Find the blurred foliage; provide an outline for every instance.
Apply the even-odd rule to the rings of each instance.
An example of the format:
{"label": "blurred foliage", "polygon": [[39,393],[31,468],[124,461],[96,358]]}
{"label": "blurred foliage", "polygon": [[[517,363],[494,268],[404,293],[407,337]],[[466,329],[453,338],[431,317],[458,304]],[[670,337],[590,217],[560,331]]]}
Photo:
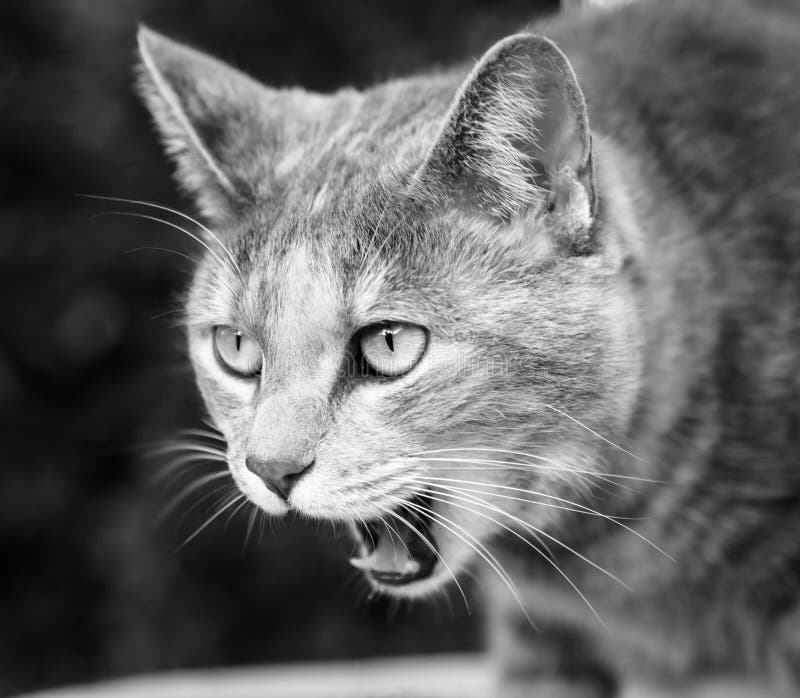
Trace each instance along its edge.
{"label": "blurred foliage", "polygon": [[196,666],[467,649],[480,644],[476,618],[467,616],[456,594],[451,608],[427,604],[395,614],[388,601],[363,602],[364,588],[346,562],[351,546],[327,527],[288,521],[256,535],[243,547],[248,516],[238,514],[226,526],[224,515],[183,548],[180,543],[206,520],[215,498],[196,493],[163,522],[158,520],[175,488],[151,483],[157,464],[142,457],[143,448],[202,419],[176,318],[190,266],[183,257],[145,248],[160,247],[192,255],[191,242],[173,229],[130,218],[94,217],[117,206],[74,196],[87,193],[151,200],[181,207],[146,116],[130,89],[136,22],[141,22],[228,59],[269,83],[327,90],[349,83],[359,85],[478,55],[492,40],[525,24],[542,2],[470,0],[372,2],[353,0],[304,2],[105,0],[21,1],[0,3],[0,297],[0,402],[3,455],[0,470],[0,693],[136,672]]}

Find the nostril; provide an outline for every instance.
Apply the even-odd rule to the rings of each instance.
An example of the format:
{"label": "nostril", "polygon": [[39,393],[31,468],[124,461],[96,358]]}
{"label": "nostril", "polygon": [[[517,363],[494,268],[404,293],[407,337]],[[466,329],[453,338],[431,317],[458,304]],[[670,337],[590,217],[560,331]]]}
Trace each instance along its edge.
{"label": "nostril", "polygon": [[288,491],[294,488],[297,483],[309,470],[313,465],[313,460],[311,463],[305,466],[300,470],[296,472],[286,474],[282,479],[285,484],[285,487]]}
{"label": "nostril", "polygon": [[298,460],[284,459],[264,460],[249,456],[245,460],[246,467],[260,478],[271,491],[284,501],[288,501],[291,491],[303,475],[307,473],[315,461],[305,464]]}
{"label": "nostril", "polygon": [[263,479],[268,474],[267,462],[248,455],[245,460],[246,468]]}

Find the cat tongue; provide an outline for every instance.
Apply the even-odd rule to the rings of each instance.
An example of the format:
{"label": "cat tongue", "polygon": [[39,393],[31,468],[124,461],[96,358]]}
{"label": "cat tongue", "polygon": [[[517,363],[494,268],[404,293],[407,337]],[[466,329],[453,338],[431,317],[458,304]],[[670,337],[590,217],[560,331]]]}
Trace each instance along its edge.
{"label": "cat tongue", "polygon": [[365,557],[350,559],[351,564],[359,569],[383,575],[402,577],[412,577],[419,572],[421,566],[419,562],[411,558],[407,547],[398,539],[387,531],[380,535],[373,551]]}

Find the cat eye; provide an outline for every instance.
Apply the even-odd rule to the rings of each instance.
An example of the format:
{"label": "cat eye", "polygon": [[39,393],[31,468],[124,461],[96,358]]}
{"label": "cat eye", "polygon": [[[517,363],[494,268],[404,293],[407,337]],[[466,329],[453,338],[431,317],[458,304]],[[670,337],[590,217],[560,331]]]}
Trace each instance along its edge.
{"label": "cat eye", "polygon": [[418,326],[401,323],[382,323],[364,328],[358,335],[359,347],[365,368],[380,376],[397,377],[410,371],[420,360],[427,346],[427,332]]}
{"label": "cat eye", "polygon": [[260,375],[262,367],[263,357],[260,347],[255,340],[240,331],[228,326],[215,326],[213,334],[213,341],[216,358],[223,367],[238,376],[250,378]]}

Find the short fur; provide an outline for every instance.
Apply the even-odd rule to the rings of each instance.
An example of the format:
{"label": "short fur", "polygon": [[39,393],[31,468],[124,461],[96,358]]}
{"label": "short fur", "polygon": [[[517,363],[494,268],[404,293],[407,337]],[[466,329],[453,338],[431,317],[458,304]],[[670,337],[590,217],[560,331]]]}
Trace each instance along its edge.
{"label": "short fur", "polygon": [[[410,595],[429,594],[470,565],[480,564],[501,587],[488,595],[504,696],[549,690],[534,695],[611,696],[620,681],[638,672],[668,682],[722,670],[768,675],[791,696],[800,690],[800,466],[800,22],[740,2],[637,3],[611,11],[577,13],[532,29],[536,33],[513,36],[490,50],[471,74],[461,68],[328,95],[267,88],[203,54],[142,29],[140,85],[180,177],[227,251],[213,240],[194,277],[187,308],[190,352],[208,409],[228,442],[229,466],[241,490],[263,510],[348,521],[385,516],[421,487],[438,494],[433,531],[444,561],[431,578],[395,591]],[[428,327],[430,346],[417,368],[393,381],[372,381],[343,372],[342,361],[358,328],[387,319]],[[214,325],[234,325],[258,341],[266,367],[256,384],[227,376],[212,354],[211,335]],[[313,457],[315,464],[283,504],[243,463],[248,454]]]}

